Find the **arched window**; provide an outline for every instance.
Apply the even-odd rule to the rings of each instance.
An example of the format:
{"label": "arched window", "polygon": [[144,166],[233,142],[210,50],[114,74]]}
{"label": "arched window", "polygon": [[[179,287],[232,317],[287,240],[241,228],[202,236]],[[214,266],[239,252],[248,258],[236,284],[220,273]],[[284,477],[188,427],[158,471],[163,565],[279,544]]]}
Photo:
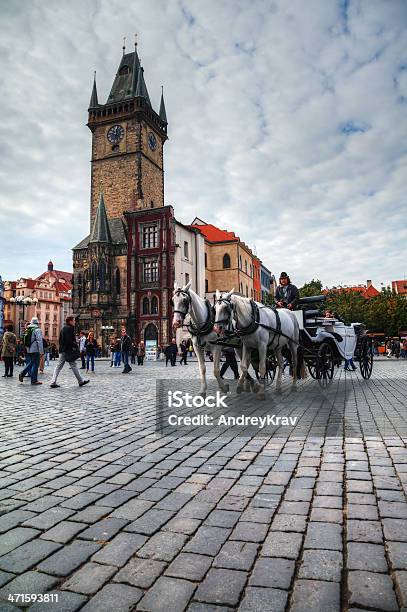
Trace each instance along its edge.
{"label": "arched window", "polygon": [[99,265],[99,287],[102,292],[106,289],[106,265],[104,261],[102,260]]}
{"label": "arched window", "polygon": [[96,291],[97,289],[97,265],[95,261],[92,263],[91,270],[91,291]]}
{"label": "arched window", "polygon": [[248,297],[248,288],[246,284],[246,297]]}
{"label": "arched window", "polygon": [[121,289],[121,281],[120,272],[119,268],[117,268],[115,274],[115,290],[117,295],[120,295]]}
{"label": "arched window", "polygon": [[150,312],[150,302],[148,298],[149,297],[144,297],[142,301],[142,314],[144,315],[148,315]]}
{"label": "arched window", "polygon": [[240,254],[239,257],[239,268],[242,269],[242,258]]}
{"label": "arched window", "polygon": [[247,266],[247,260],[245,260],[245,273],[247,274],[248,269]]}
{"label": "arched window", "polygon": [[158,298],[155,296],[153,296],[151,302],[151,314],[155,314],[154,315],[158,314]]}
{"label": "arched window", "polygon": [[224,269],[229,268],[231,267],[231,263],[230,256],[228,253],[225,253],[223,257],[223,267]]}

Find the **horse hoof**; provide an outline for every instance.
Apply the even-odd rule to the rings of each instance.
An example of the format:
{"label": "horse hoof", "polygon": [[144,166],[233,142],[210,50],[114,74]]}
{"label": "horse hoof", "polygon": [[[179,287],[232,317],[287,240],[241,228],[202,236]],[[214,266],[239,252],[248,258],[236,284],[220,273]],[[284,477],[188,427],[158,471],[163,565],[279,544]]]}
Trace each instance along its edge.
{"label": "horse hoof", "polygon": [[257,382],[253,384],[253,392],[257,394],[258,393],[264,388]]}
{"label": "horse hoof", "polygon": [[202,399],[206,399],[206,392],[200,392],[198,395],[198,396],[204,398]]}
{"label": "horse hoof", "polygon": [[264,392],[261,392],[256,394],[256,399],[260,401],[264,401],[266,398],[266,396]]}
{"label": "horse hoof", "polygon": [[236,392],[237,394],[241,394],[244,390],[241,386],[237,386],[236,388]]}
{"label": "horse hoof", "polygon": [[249,382],[245,382],[243,388],[245,392],[251,392],[251,387]]}
{"label": "horse hoof", "polygon": [[277,387],[275,391],[277,395],[281,395],[282,394],[282,390],[281,387]]}
{"label": "horse hoof", "polygon": [[230,388],[228,383],[225,383],[222,387],[221,389],[223,393],[228,393]]}

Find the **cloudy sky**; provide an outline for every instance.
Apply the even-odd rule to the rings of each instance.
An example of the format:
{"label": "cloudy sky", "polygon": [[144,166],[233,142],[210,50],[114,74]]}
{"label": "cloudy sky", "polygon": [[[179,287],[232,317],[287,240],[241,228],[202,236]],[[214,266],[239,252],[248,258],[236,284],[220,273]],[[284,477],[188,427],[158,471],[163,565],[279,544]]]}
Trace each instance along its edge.
{"label": "cloudy sky", "polygon": [[376,284],[407,276],[407,4],[406,0],[139,0],[125,3],[118,0],[25,1],[11,0],[1,3],[0,75],[2,128],[0,132],[0,274],[6,279],[39,275],[51,257],[57,269],[71,270],[71,248],[88,233],[90,153],[90,133],[85,124],[94,68],[97,72],[99,101],[106,101],[121,55],[122,38],[125,34],[131,51],[134,31],[138,33],[140,55],[152,104],[158,109],[161,83],[165,92],[170,140],[165,144],[166,203],[174,205],[177,217],[186,224],[196,216],[238,233],[275,274],[287,269],[298,284],[317,276],[325,285],[359,283],[372,278]]}

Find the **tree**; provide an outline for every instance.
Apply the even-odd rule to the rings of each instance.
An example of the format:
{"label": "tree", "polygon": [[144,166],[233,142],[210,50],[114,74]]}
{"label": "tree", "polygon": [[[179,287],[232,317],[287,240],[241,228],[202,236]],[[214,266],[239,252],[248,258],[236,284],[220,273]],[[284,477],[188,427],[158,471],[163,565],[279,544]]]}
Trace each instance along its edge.
{"label": "tree", "polygon": [[347,324],[355,322],[360,322],[364,323],[366,318],[366,311],[365,304],[366,300],[357,292],[347,289],[332,289],[327,295],[326,308],[331,310]]}
{"label": "tree", "polygon": [[322,282],[318,279],[314,279],[307,283],[306,283],[299,289],[300,293],[300,297],[307,297],[320,295],[322,291]]}

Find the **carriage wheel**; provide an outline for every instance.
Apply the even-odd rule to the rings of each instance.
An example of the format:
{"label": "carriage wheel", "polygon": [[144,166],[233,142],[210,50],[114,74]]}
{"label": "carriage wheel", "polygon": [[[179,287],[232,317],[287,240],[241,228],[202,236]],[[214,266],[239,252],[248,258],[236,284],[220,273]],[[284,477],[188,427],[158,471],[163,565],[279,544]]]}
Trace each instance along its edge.
{"label": "carriage wheel", "polygon": [[317,374],[316,359],[312,359],[312,362],[310,359],[307,363],[308,370],[310,374],[313,379],[317,379]]}
{"label": "carriage wheel", "polygon": [[362,339],[359,351],[359,365],[361,374],[364,379],[368,379],[371,377],[373,366],[373,354],[371,340],[367,337]]}
{"label": "carriage wheel", "polygon": [[329,343],[324,341],[320,346],[316,360],[316,377],[322,386],[328,386],[332,381],[334,375],[334,371],[335,361],[333,351]]}
{"label": "carriage wheel", "polygon": [[[266,387],[271,386],[276,376],[277,362],[274,355],[268,355],[266,361],[266,375],[264,381]],[[255,370],[256,377],[258,381],[262,381],[261,380],[258,369]]]}

